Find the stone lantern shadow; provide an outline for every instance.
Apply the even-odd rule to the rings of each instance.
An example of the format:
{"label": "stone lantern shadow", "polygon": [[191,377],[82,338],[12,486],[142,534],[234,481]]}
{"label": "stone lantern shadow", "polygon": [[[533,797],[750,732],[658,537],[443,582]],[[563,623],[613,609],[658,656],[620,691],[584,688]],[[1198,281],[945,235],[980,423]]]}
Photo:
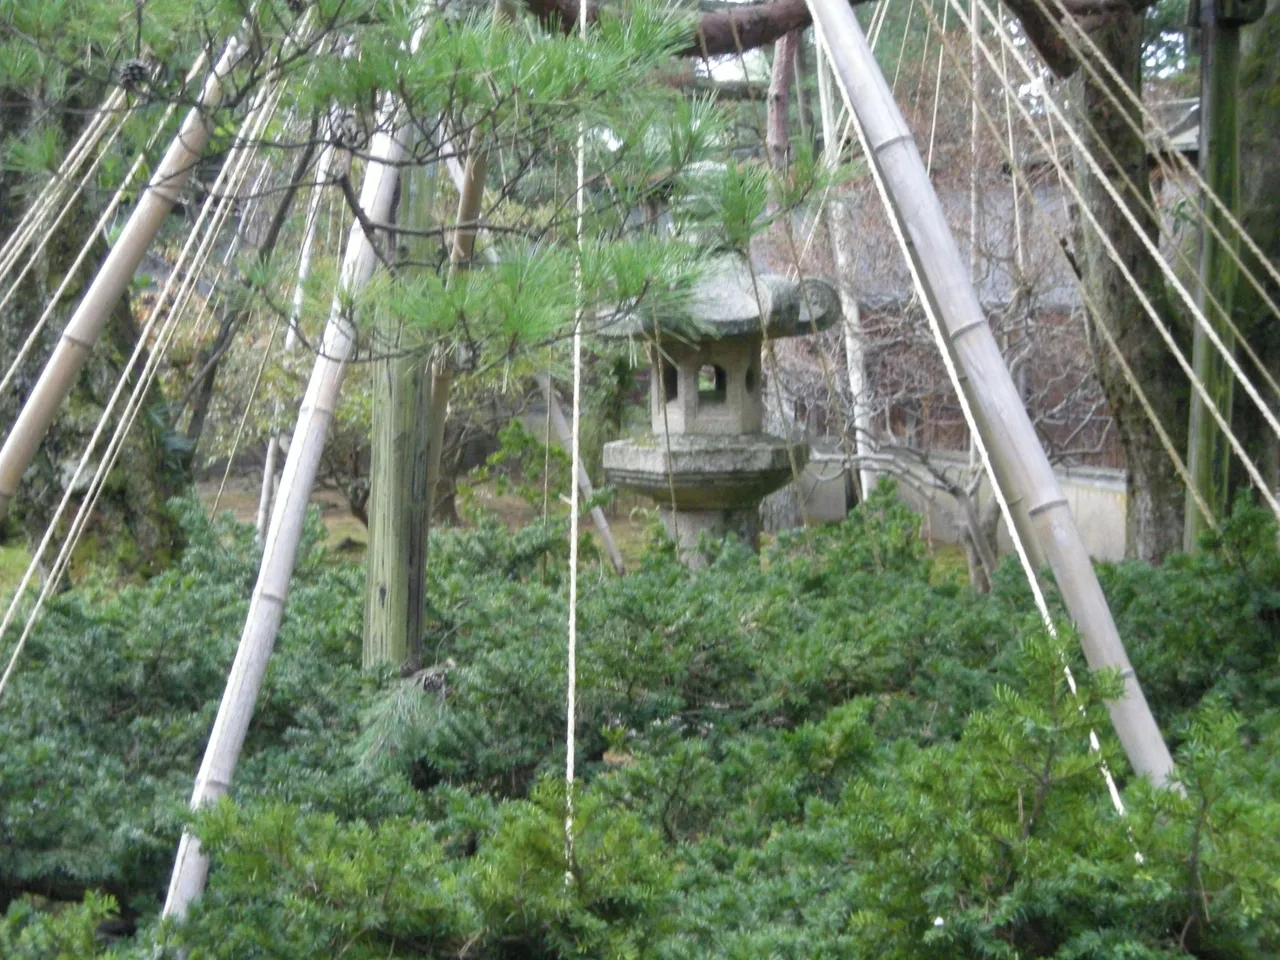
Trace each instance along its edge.
{"label": "stone lantern shadow", "polygon": [[614,327],[607,335],[644,340],[649,355],[651,436],[608,443],[603,450],[603,466],[609,483],[652,497],[686,564],[699,567],[703,554],[697,549],[703,535],[718,540],[731,533],[758,550],[760,500],[792,480],[807,462],[809,445],[764,434],[763,341],[819,332],[841,317],[836,291],[826,282],[812,279],[791,280],[758,272],[754,280],[744,258],[726,255],[714,261],[694,291],[686,318],[635,316]]}

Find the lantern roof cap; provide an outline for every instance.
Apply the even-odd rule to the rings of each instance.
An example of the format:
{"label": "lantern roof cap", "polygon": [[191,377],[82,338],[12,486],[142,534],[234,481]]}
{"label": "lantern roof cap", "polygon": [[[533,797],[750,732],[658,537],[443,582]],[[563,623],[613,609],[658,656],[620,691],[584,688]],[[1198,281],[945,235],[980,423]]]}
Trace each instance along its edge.
{"label": "lantern roof cap", "polygon": [[754,279],[746,257],[728,253],[713,259],[694,288],[687,304],[679,315],[656,317],[639,309],[601,333],[608,338],[655,338],[655,319],[661,334],[694,343],[765,335],[771,339],[815,333],[832,326],[841,316],[838,296],[834,288],[824,281],[812,278],[791,279],[756,271]]}

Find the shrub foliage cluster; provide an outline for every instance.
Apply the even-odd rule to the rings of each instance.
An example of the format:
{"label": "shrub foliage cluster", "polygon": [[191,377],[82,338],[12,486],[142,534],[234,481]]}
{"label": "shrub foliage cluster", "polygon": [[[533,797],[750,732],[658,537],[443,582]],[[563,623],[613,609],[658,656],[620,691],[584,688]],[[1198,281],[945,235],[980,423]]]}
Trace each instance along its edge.
{"label": "shrub foliage cluster", "polygon": [[[1273,525],[1244,508],[1203,556],[1103,569],[1105,584],[1149,697],[1175,745],[1181,791],[1155,791],[1130,776],[1110,730],[1103,697],[1118,690],[1116,677],[1087,675],[1072,637],[1046,638],[1015,570],[1006,568],[988,597],[939,581],[910,514],[885,489],[839,526],[782,536],[759,557],[727,544],[703,571],[688,573],[660,543],[625,579],[589,572],[580,600],[579,754],[576,841],[570,858],[564,846],[565,538],[561,520],[512,534],[493,523],[433,539],[429,670],[410,677],[359,671],[361,571],[324,551],[314,522],[232,798],[194,823],[215,862],[207,893],[181,928],[156,920],[191,785],[244,614],[258,559],[249,530],[179,503],[190,544],[180,564],[141,587],[74,589],[52,605],[0,714],[0,890],[7,902],[0,935],[3,957],[378,958],[616,958],[1265,957],[1280,951],[1280,690],[1277,685],[1280,561]],[[1129,812],[1117,817],[1089,741],[1094,729]],[[1066,663],[1083,682],[1078,700],[1065,684]]]}

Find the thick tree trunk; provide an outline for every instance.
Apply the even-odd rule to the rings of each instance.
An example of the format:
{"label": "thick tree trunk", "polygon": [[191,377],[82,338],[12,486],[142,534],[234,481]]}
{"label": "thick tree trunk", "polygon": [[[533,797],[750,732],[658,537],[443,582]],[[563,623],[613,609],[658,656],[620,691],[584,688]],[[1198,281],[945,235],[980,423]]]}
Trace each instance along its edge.
{"label": "thick tree trunk", "polygon": [[[1240,215],[1238,81],[1240,57],[1240,26],[1221,22],[1215,2],[1200,4],[1201,30],[1200,167],[1206,183],[1234,215]],[[1224,213],[1203,198],[1201,206],[1208,223],[1201,227],[1199,281],[1196,301],[1233,358],[1237,352],[1231,325],[1238,275],[1237,256],[1240,244]],[[1216,515],[1228,513],[1232,452],[1222,429],[1216,424],[1200,396],[1192,392],[1187,465],[1193,485]],[[1198,324],[1193,333],[1192,367],[1221,412],[1231,421],[1236,382],[1225,358],[1210,341],[1207,331]],[[1195,551],[1208,524],[1190,490],[1185,499],[1184,550]],[[1209,301],[1215,299],[1227,316],[1221,316]],[[1221,241],[1207,228],[1210,223],[1222,233]]]}
{"label": "thick tree trunk", "polygon": [[[368,567],[363,658],[366,667],[381,663],[421,666],[424,607],[424,591],[409,586],[425,579],[426,542],[429,528],[427,478],[427,425],[430,412],[431,377],[429,367],[420,356],[396,356],[375,361],[373,376],[373,428],[370,488]],[[378,345],[395,349],[400,346],[398,338]]]}
{"label": "thick tree trunk", "polygon": [[[1095,343],[1095,367],[1120,435],[1128,466],[1126,552],[1129,557],[1156,562],[1182,545],[1183,492],[1180,479],[1112,355]],[[1184,450],[1189,409],[1189,385],[1138,300],[1091,227],[1082,223],[1077,229],[1077,257],[1090,298],[1103,314],[1089,317],[1090,324],[1106,323],[1175,445]],[[1081,118],[1081,136],[1123,198],[1131,194],[1121,171],[1151,200],[1146,145],[1095,79],[1081,69],[1073,79],[1072,99]],[[1076,177],[1084,200],[1140,284],[1175,329],[1175,334],[1189,345],[1189,331],[1177,325],[1159,268],[1106,190],[1083,161],[1075,163]],[[1121,6],[1089,23],[1091,36],[1119,73],[1138,92],[1141,88],[1142,14]],[[1156,224],[1133,203],[1129,203],[1149,235],[1156,236]]]}
{"label": "thick tree trunk", "polygon": [[[107,481],[78,550],[78,558],[108,565],[125,574],[148,574],[167,566],[181,543],[180,531],[164,504],[181,489],[181,476],[164,432],[153,417],[137,419],[111,477]],[[97,349],[92,353],[33,460],[9,512],[9,530],[31,543],[40,539],[58,506],[69,478],[139,337],[127,296],[114,308]],[[97,213],[83,197],[12,299],[0,331],[0,364],[8,368],[92,227]],[[56,312],[7,393],[0,397],[0,431],[8,432],[41,373],[42,367],[59,339],[67,317],[107,250],[100,241],[82,268],[83,275],[66,288],[63,308]],[[0,169],[0,234],[8,235],[22,215],[20,196],[27,192],[19,174]],[[12,106],[0,114],[0,138],[25,135],[28,112]],[[5,90],[3,99],[8,103],[22,102],[18,93]],[[78,126],[84,119],[80,110],[64,112]],[[163,401],[156,389],[147,406]],[[78,131],[68,129],[68,142]]]}

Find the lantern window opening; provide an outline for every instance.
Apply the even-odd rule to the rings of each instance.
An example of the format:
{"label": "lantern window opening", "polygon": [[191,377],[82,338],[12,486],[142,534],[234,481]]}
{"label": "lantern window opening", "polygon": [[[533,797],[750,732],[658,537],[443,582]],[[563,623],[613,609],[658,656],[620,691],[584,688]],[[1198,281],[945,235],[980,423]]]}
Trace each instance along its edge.
{"label": "lantern window opening", "polygon": [[728,380],[726,370],[719,365],[705,364],[698,370],[698,399],[700,404],[715,404],[727,402],[728,386]]}
{"label": "lantern window opening", "polygon": [[670,403],[676,400],[679,394],[679,381],[678,368],[664,357],[661,361],[661,369],[662,383],[666,402]]}

